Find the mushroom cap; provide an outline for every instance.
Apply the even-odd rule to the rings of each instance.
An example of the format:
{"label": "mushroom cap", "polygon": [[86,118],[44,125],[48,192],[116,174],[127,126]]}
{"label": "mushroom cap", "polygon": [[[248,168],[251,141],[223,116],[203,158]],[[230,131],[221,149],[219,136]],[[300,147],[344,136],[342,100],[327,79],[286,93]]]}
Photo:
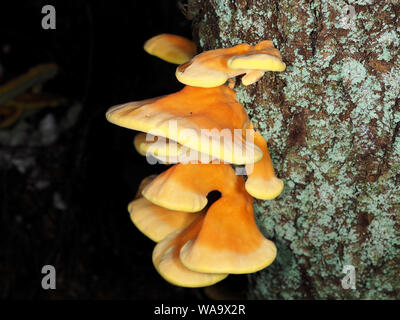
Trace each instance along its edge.
{"label": "mushroom cap", "polygon": [[262,41],[255,46],[250,49],[248,53],[238,56],[232,56],[227,62],[228,67],[232,69],[257,70],[268,71],[274,71],[281,72],[285,70],[286,64],[282,60],[279,50],[276,49],[271,41],[267,40]]}
{"label": "mushroom cap", "polygon": [[[279,196],[283,189],[284,185],[283,181],[275,176],[273,165],[269,153],[266,141],[260,133],[255,131],[250,125],[245,134],[251,135],[254,142],[263,152],[263,158],[256,163],[246,164],[246,169],[248,176],[245,186],[246,189],[249,194],[258,199],[267,200],[271,200]],[[146,147],[142,147],[142,151],[149,151],[159,159],[164,162],[171,163],[175,163],[182,162],[183,157],[182,147],[180,144],[171,146],[168,140],[165,145],[161,144],[159,147],[155,142],[147,142]],[[170,151],[175,149],[175,153]],[[188,155],[186,159],[191,159]],[[197,162],[192,161],[192,164]]]}
{"label": "mushroom cap", "polygon": [[258,81],[264,74],[265,73],[264,71],[256,70],[249,70],[242,78],[241,80],[243,85],[247,86]]}
{"label": "mushroom cap", "polygon": [[146,199],[142,197],[132,201],[128,206],[128,211],[129,211],[131,220],[140,231],[153,241],[158,242],[162,240],[172,233],[189,225],[198,215],[198,213],[192,213],[169,210],[165,208],[155,205]]}
{"label": "mushroom cap", "polygon": [[145,187],[157,177],[157,175],[155,174],[148,176],[143,179],[139,185],[138,189],[135,195],[134,200],[135,200],[142,197],[142,192]]}
{"label": "mushroom cap", "polygon": [[187,226],[197,217],[197,213],[191,213],[169,210],[165,208],[157,206],[142,197],[142,190],[148,185],[158,176],[155,175],[150,175],[142,180],[138,188],[138,190],[133,201],[129,203],[128,208],[131,220],[139,230],[153,241],[158,242],[162,240],[175,231]]}
{"label": "mushroom cap", "polygon": [[204,218],[204,214],[198,214],[198,218],[191,223],[187,228],[175,232],[157,244],[153,251],[152,257],[155,268],[164,279],[175,285],[186,287],[202,287],[214,284],[226,278],[229,274],[207,273],[202,273],[191,271],[183,266],[179,258],[179,253],[182,246],[188,241],[196,237],[201,227]]}
{"label": "mushroom cap", "polygon": [[218,190],[222,194],[234,190],[237,179],[235,172],[231,166],[227,164],[184,164],[180,163],[173,166],[161,174],[143,189],[142,195],[151,202],[159,206],[172,210],[188,212],[197,212],[203,209],[207,205],[208,201],[207,197],[208,193],[214,190]]}
{"label": "mushroom cap", "polygon": [[201,229],[196,238],[185,243],[180,252],[180,259],[183,265],[192,271],[210,273],[230,273],[235,274],[256,272],[266,267],[272,263],[276,256],[276,248],[273,242],[265,238],[258,229],[254,218],[252,201],[252,197],[247,194],[244,190],[244,183],[242,178],[238,177],[241,182],[239,186],[240,190],[235,193],[228,195],[222,197],[210,206],[204,219]]}
{"label": "mushroom cap", "polygon": [[272,71],[276,71],[280,72],[285,70],[286,66],[281,60],[275,56],[267,54],[254,54],[248,53],[250,54],[246,54],[239,56],[230,58],[227,63],[229,68],[233,69],[256,70]]}
{"label": "mushroom cap", "polygon": [[[263,158],[256,163],[246,164],[246,169],[248,176],[245,186],[247,192],[257,199],[267,200],[271,200],[279,196],[283,189],[284,185],[283,181],[275,176],[273,165],[269,153],[266,141],[260,133],[255,131],[250,125],[245,131],[247,135],[252,135],[252,139],[257,146],[263,151]],[[163,162],[172,163],[182,162],[184,149],[180,144],[173,143],[172,145],[170,140],[168,140],[163,144],[157,145],[157,142],[146,142],[142,144],[139,152],[149,152]],[[187,155],[186,159],[190,159],[190,155]],[[197,162],[191,161],[192,164]],[[145,141],[144,137],[141,138]]]}
{"label": "mushroom cap", "polygon": [[226,86],[222,86],[210,88],[203,88],[187,86],[181,90],[169,95],[141,101],[128,103],[110,108],[106,115],[108,121],[124,127],[168,138],[177,142],[186,147],[230,163],[239,164],[252,163],[262,159],[262,151],[251,142],[244,139],[243,130],[249,123],[248,116],[244,108],[236,99],[234,91]]}
{"label": "mushroom cap", "polygon": [[271,200],[279,196],[284,188],[284,184],[282,180],[276,177],[271,177],[269,180],[263,177],[257,178],[255,176],[250,174],[248,179],[246,182],[246,188],[247,192],[255,198],[263,200]]}
{"label": "mushroom cap", "polygon": [[258,80],[263,75],[265,71],[284,71],[286,66],[282,61],[279,51],[273,45],[271,41],[263,41],[255,46],[251,46],[247,44],[240,44],[230,48],[219,49],[207,51],[197,55],[187,62],[177,67],[176,72],[176,76],[179,81],[187,85],[202,87],[212,87],[219,86],[225,83],[228,79],[243,74],[247,74],[242,78],[242,82],[245,86],[251,84]]}
{"label": "mushroom cap", "polygon": [[196,44],[192,41],[181,36],[176,35],[172,34],[161,34],[151,38],[145,42],[144,46],[144,50],[148,53],[168,62],[176,64],[180,64],[184,63],[193,57],[197,53]]}
{"label": "mushroom cap", "polygon": [[[189,270],[202,273],[246,273],[255,272],[266,267],[276,258],[276,246],[264,237],[258,229],[253,215],[253,199],[245,190],[243,178],[235,175],[233,168],[227,164],[177,164],[160,175],[144,188],[142,193],[145,198],[158,205],[172,210],[189,211],[199,211],[206,206],[208,193],[214,190],[221,191],[221,197],[208,208],[204,219],[195,236],[184,241],[179,249],[179,255],[181,263]],[[175,261],[178,249],[172,253]]]}
{"label": "mushroom cap", "polygon": [[209,155],[200,153],[194,150],[181,145],[175,141],[161,137],[143,133],[140,133],[135,136],[134,142],[135,148],[142,156],[150,155],[159,160],[163,163],[167,164],[186,163],[200,163],[200,161],[204,163],[212,162],[213,158]]}
{"label": "mushroom cap", "polygon": [[158,159],[164,160],[168,158],[175,159],[176,161],[171,163],[176,163],[178,158],[184,154],[187,148],[176,142],[164,137],[156,136],[147,133],[138,133],[135,137],[134,142],[135,148],[141,155],[145,156],[150,153],[150,154]]}
{"label": "mushroom cap", "polygon": [[246,169],[248,176],[245,186],[246,189],[249,194],[258,199],[267,200],[271,200],[279,196],[283,189],[284,185],[283,181],[275,176],[274,170],[271,158],[268,150],[267,143],[263,136],[258,132],[250,130],[254,136],[254,142],[263,152],[263,158],[255,164],[246,164]]}

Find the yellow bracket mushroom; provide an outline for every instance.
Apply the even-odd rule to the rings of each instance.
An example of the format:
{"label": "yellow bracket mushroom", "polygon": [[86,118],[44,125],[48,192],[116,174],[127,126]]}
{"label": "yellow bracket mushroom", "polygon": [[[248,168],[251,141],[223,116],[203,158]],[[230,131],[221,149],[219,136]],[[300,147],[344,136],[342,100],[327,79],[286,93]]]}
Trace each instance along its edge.
{"label": "yellow bracket mushroom", "polygon": [[182,64],[192,58],[196,53],[196,44],[192,41],[185,38],[181,36],[170,34],[160,34],[146,41],[144,45],[144,50],[148,53],[168,62],[176,64]]}
{"label": "yellow bracket mushroom", "polygon": [[274,169],[266,141],[262,135],[258,132],[253,130],[252,125],[249,125],[248,130],[244,131],[252,136],[251,139],[263,152],[263,158],[256,163],[246,164],[246,169],[248,176],[245,186],[246,189],[249,194],[258,199],[267,200],[271,200],[280,195],[283,189],[284,185],[283,181],[275,176]]}
{"label": "yellow bracket mushroom", "polygon": [[[167,163],[177,163],[162,174],[142,184],[141,197],[131,202],[128,207],[132,221],[144,234],[158,243],[153,252],[153,264],[162,277],[173,284],[188,287],[209,286],[222,280],[230,273],[249,273],[259,271],[273,262],[276,256],[275,244],[264,237],[258,229],[254,217],[252,196],[262,199],[273,199],[281,193],[284,183],[275,176],[266,141],[260,133],[254,131],[244,107],[237,101],[233,89],[233,77],[244,74],[241,80],[245,86],[255,82],[267,71],[284,71],[286,66],[277,50],[270,41],[263,41],[254,46],[243,44],[231,48],[206,51],[194,57],[195,51],[194,43],[178,36],[163,34],[148,40],[144,47],[147,52],[172,63],[184,63],[177,68],[176,75],[179,81],[187,85],[180,91],[169,95],[125,104],[110,108],[105,116],[109,121],[118,125],[143,132],[134,137],[134,145],[140,154],[145,155],[149,153]],[[248,177],[247,181],[236,175],[234,169],[228,163],[245,164]],[[210,205],[207,196],[216,189],[222,196]],[[182,155],[195,163],[182,164]],[[197,152],[197,158],[191,158],[193,150]],[[212,163],[211,160],[221,160],[226,163]],[[231,81],[229,86],[224,85],[227,80]]]}
{"label": "yellow bracket mushroom", "polygon": [[[169,139],[162,137],[144,133],[138,133],[134,139],[134,144],[135,148],[141,156],[146,156],[150,155],[159,160],[163,163],[168,164],[175,163],[192,161],[193,160],[197,160],[199,155],[196,151],[192,158],[191,155],[193,150],[187,148]],[[205,159],[206,155],[200,155]]]}
{"label": "yellow bracket mushroom", "polygon": [[[128,207],[131,219],[138,229],[155,242],[159,242],[154,249],[153,254],[153,264],[162,277],[173,284],[186,287],[200,287],[212,285],[226,278],[229,274],[217,274],[201,273],[192,271],[183,266],[179,258],[179,253],[182,246],[188,241],[194,239],[198,232],[204,218],[205,214],[204,210],[195,213],[183,212],[171,210],[155,205],[143,197],[139,196],[139,198],[131,202]],[[139,188],[141,190],[154,180],[153,175],[143,180]]]}
{"label": "yellow bracket mushroom", "polygon": [[[274,170],[271,158],[268,150],[267,143],[261,134],[253,129],[251,125],[243,132],[248,136],[252,136],[249,141],[253,141],[263,152],[263,156],[261,160],[255,163],[250,163],[246,164],[246,169],[248,177],[245,187],[249,194],[258,199],[267,200],[271,200],[279,196],[283,189],[284,185],[283,181],[275,176]],[[182,147],[183,146],[167,139],[159,143],[159,137],[155,137],[150,141],[146,140],[146,134],[140,133],[135,137],[135,147],[140,154],[144,156],[148,153],[165,163],[169,164],[182,162],[182,158],[187,163],[200,163],[195,159],[199,159],[202,155],[195,155],[191,157],[191,152]]]}
{"label": "yellow bracket mushroom", "polygon": [[278,50],[273,45],[271,41],[266,40],[261,42],[255,46],[251,46],[247,44],[240,44],[230,48],[219,49],[206,51],[197,55],[187,62],[177,67],[176,72],[177,79],[184,84],[199,87],[213,87],[222,85],[230,78],[243,74],[245,74],[242,78],[242,84],[246,86],[258,81],[266,71],[284,71],[286,67]]}
{"label": "yellow bracket mushroom", "polygon": [[211,191],[218,190],[221,194],[221,198],[214,202],[208,209],[201,227],[196,237],[186,242],[180,251],[180,259],[184,266],[193,271],[204,273],[246,273],[255,272],[266,267],[276,258],[276,246],[264,237],[258,229],[254,219],[253,206],[253,198],[245,191],[243,178],[236,175],[232,167],[226,164],[177,164],[161,174],[146,186],[142,193],[145,198],[154,204],[172,210],[177,210],[185,212],[198,212],[207,206],[207,196]]}
{"label": "yellow bracket mushroom", "polygon": [[236,99],[234,91],[227,86],[223,85],[218,87],[208,88],[203,88],[187,86],[175,93],[160,97],[116,106],[109,109],[106,114],[108,121],[123,127],[136,130],[171,139],[186,147],[229,163],[239,164],[253,163],[261,159],[263,155],[261,150],[252,143],[245,140],[243,136],[243,129],[247,127],[249,123],[248,116],[244,108]]}
{"label": "yellow bracket mushroom", "polygon": [[195,220],[186,228],[175,232],[159,243],[154,248],[152,257],[153,263],[156,269],[163,278],[169,282],[176,285],[186,287],[199,287],[210,286],[224,279],[229,275],[226,273],[216,273],[198,272],[190,270],[183,265],[180,259],[180,252],[182,247],[189,241],[195,239],[201,229],[204,218],[204,213],[199,213],[196,220]]}
{"label": "yellow bracket mushroom", "polygon": [[[140,196],[136,199],[129,203],[128,208],[131,220],[140,231],[153,241],[158,242],[166,238],[170,234],[189,225],[197,217],[197,213],[192,213],[170,210],[156,205],[141,196],[141,191]],[[147,177],[141,184],[140,189],[145,188],[156,177]]]}
{"label": "yellow bracket mushroom", "polygon": [[158,242],[162,240],[171,233],[188,225],[196,218],[196,213],[192,213],[179,211],[170,210],[156,205],[142,197],[133,201],[129,204],[128,209],[132,221],[140,231],[153,241]]}

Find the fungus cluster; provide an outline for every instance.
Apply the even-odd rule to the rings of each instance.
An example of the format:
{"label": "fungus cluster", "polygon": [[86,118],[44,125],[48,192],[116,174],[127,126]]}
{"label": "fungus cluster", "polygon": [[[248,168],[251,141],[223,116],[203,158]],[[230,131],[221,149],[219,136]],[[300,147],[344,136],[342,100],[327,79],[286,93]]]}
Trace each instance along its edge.
{"label": "fungus cluster", "polygon": [[[134,139],[134,147],[143,156],[150,154],[164,163],[173,164],[168,170],[159,175],[146,178],[140,186],[137,198],[129,204],[128,209],[132,221],[141,232],[157,243],[153,252],[153,264],[163,278],[173,284],[186,287],[198,287],[209,286],[222,280],[230,274],[249,273],[259,271],[272,263],[276,255],[276,245],[261,234],[254,219],[253,198],[271,200],[278,196],[283,188],[283,181],[276,177],[266,142],[262,135],[255,131],[243,106],[237,101],[232,85],[224,84],[233,77],[243,75],[241,84],[248,85],[254,83],[267,71],[283,71],[285,66],[278,51],[270,41],[263,41],[254,46],[242,44],[230,48],[207,51],[197,55],[195,43],[175,35],[162,34],[146,41],[144,49],[149,53],[169,62],[180,64],[176,71],[176,78],[185,85],[182,90],[165,96],[114,106],[107,111],[106,118],[114,124],[141,132]],[[244,165],[248,176],[246,182],[242,175],[237,175],[232,165]],[[208,197],[212,191],[219,191],[220,197],[212,203]]]}

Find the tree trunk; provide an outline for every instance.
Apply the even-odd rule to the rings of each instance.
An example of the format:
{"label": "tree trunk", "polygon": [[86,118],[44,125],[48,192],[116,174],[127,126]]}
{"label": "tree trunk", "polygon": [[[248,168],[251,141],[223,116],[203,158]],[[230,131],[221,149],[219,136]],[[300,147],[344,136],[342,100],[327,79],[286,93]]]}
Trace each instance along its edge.
{"label": "tree trunk", "polygon": [[[183,10],[188,18],[193,20],[193,35],[202,50],[233,46],[245,42],[253,45],[264,39],[272,40],[281,53],[288,69],[281,73],[268,72],[260,81],[246,88],[237,82],[236,91],[239,101],[244,104],[253,122],[267,140],[277,175],[285,181],[284,191],[277,199],[270,201],[256,201],[255,210],[259,226],[266,237],[274,241],[278,249],[277,257],[272,265],[260,272],[250,275],[249,298],[258,299],[391,299],[400,298],[400,54],[400,1],[366,0],[246,0],[190,0]],[[355,271],[355,290],[347,286],[351,285],[352,267]]]}

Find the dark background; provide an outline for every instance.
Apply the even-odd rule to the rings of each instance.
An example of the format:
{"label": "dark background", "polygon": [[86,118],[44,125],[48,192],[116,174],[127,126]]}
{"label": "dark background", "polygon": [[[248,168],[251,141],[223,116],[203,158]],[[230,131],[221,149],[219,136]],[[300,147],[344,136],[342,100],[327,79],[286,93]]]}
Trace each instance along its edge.
{"label": "dark background", "polygon": [[[135,132],[107,123],[104,114],[110,106],[125,102],[139,100],[173,92],[181,88],[174,75],[176,66],[167,63],[145,53],[141,47],[146,40],[159,33],[174,33],[191,38],[191,24],[180,11],[177,1],[20,1],[4,1],[0,5],[0,61],[3,71],[1,85],[40,63],[55,62],[61,68],[56,77],[44,84],[43,90],[58,94],[67,99],[67,103],[57,108],[45,108],[25,120],[34,127],[48,113],[53,114],[59,123],[63,122],[71,105],[77,101],[83,106],[77,122],[71,129],[61,132],[56,142],[46,146],[0,146],[0,151],[33,157],[35,165],[22,173],[9,163],[0,163],[0,297],[30,299],[185,299],[202,298],[203,290],[178,288],[169,284],[159,276],[152,265],[151,256],[154,243],[139,232],[130,221],[126,207],[135,195],[139,182],[148,175],[166,170],[161,166],[151,166],[135,152],[132,142]],[[57,290],[43,290],[41,268],[47,264],[54,265],[57,271]],[[56,7],[56,30],[41,29],[42,5],[50,4]],[[53,202],[55,190],[59,193],[65,203],[65,209],[58,209]],[[50,182],[47,187],[39,189],[34,185],[39,178]]]}

